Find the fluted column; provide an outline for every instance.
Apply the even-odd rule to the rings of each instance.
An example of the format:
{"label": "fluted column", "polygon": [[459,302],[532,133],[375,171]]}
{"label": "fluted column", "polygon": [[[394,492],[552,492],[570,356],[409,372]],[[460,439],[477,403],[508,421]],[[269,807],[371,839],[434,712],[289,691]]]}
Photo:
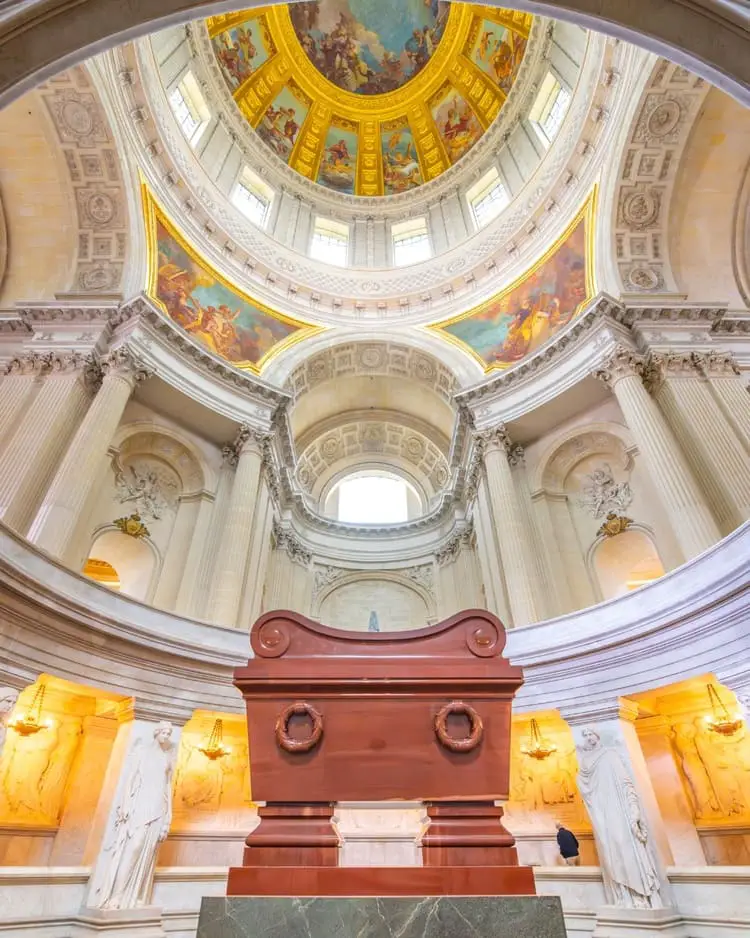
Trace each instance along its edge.
{"label": "fluted column", "polygon": [[729,533],[750,517],[750,460],[747,453],[712,392],[708,383],[696,366],[701,357],[694,354],[666,353],[652,355],[648,363],[648,379],[652,392],[684,450],[723,534]]}
{"label": "fluted column", "polygon": [[250,628],[260,614],[265,580],[271,549],[271,533],[274,514],[273,503],[266,482],[261,478],[252,529],[252,535],[240,619],[241,627]]}
{"label": "fluted column", "polygon": [[125,346],[112,351],[101,363],[103,378],[100,388],[72,440],[45,496],[29,532],[29,539],[43,549],[58,557],[63,557],[74,534],[76,523],[98,475],[101,464],[106,458],[108,449],[136,383],[148,377],[148,372],[140,366]]}
{"label": "fluted column", "polygon": [[481,438],[484,448],[485,471],[490,502],[495,523],[502,564],[508,589],[510,607],[514,627],[538,621],[542,616],[540,588],[527,516],[520,503],[520,494],[515,484],[511,467],[520,457],[519,448],[513,446],[503,425],[482,434]]}
{"label": "fluted column", "polygon": [[692,357],[695,365],[708,382],[715,399],[745,450],[750,454],[750,391],[744,383],[734,359],[730,353],[711,352],[707,353],[694,353]]}
{"label": "fluted column", "polygon": [[223,535],[219,547],[208,609],[208,617],[219,625],[236,626],[239,612],[253,531],[253,520],[261,475],[262,459],[262,446],[266,436],[247,426],[242,426],[234,445],[237,463]]}
{"label": "fluted column", "polygon": [[689,467],[684,455],[663,415],[643,384],[643,361],[629,349],[619,345],[606,364],[594,374],[612,389],[635,440],[649,467],[652,481],[660,496],[686,560],[706,550],[720,539],[721,534],[702,493]]}
{"label": "fluted column", "polygon": [[28,354],[17,357],[6,365],[0,388],[0,449],[5,448],[24,408],[28,403],[33,391],[38,388],[38,379],[48,368],[49,357],[36,354]]}
{"label": "fluted column", "polygon": [[486,479],[481,479],[477,492],[477,504],[473,516],[477,542],[477,550],[487,609],[498,616],[507,625],[510,620],[509,606],[504,575],[499,559],[499,550],[496,538],[496,530],[489,501]]}
{"label": "fluted column", "polygon": [[20,417],[0,457],[0,516],[3,522],[24,535],[64,454],[71,437],[82,419],[89,401],[85,380],[87,365],[86,358],[76,353],[67,355],[45,356],[40,387]]}

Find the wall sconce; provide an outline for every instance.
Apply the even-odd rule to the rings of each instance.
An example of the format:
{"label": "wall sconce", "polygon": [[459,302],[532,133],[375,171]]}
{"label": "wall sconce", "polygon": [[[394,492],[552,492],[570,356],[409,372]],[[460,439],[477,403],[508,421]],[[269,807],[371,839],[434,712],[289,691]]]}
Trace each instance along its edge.
{"label": "wall sconce", "polygon": [[26,713],[18,716],[8,722],[8,726],[23,737],[33,735],[43,729],[50,729],[54,723],[49,719],[43,720],[41,714],[46,688],[46,684],[42,683],[37,686],[31,705]]}
{"label": "wall sconce", "polygon": [[212,730],[205,745],[199,748],[199,751],[203,753],[209,760],[214,761],[223,757],[231,753],[231,748],[227,747],[223,745],[223,723],[222,719],[217,719],[214,723]]}
{"label": "wall sconce", "polygon": [[743,719],[737,714],[733,717],[719,696],[713,684],[706,685],[712,713],[704,718],[710,730],[724,736],[732,736],[743,726]]}
{"label": "wall sconce", "polygon": [[520,749],[522,753],[540,761],[547,758],[557,750],[557,746],[553,743],[545,738],[541,735],[537,721],[532,718],[531,720],[530,735],[527,743],[522,743]]}

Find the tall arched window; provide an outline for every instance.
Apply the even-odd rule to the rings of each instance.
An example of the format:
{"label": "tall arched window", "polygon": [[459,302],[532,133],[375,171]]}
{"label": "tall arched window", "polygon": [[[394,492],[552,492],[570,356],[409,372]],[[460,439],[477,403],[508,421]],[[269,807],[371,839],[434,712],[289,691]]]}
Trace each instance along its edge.
{"label": "tall arched window", "polygon": [[422,511],[421,499],[415,489],[404,479],[394,473],[376,470],[364,470],[349,475],[336,484],[326,499],[325,514],[344,523],[355,524],[395,524],[405,522],[420,515]]}

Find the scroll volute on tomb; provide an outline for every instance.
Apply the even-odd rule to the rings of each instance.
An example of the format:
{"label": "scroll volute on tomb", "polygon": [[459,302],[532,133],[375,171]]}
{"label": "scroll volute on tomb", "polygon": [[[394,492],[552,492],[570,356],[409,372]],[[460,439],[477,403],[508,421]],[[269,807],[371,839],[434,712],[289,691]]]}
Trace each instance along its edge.
{"label": "scroll volute on tomb", "polygon": [[255,657],[234,673],[234,682],[246,700],[253,797],[259,801],[288,802],[362,801],[391,799],[450,800],[508,799],[511,708],[514,694],[523,682],[522,671],[502,658],[506,635],[499,619],[485,610],[468,610],[430,627],[405,632],[369,633],[333,629],[289,611],[266,612],[253,626],[250,638]]}

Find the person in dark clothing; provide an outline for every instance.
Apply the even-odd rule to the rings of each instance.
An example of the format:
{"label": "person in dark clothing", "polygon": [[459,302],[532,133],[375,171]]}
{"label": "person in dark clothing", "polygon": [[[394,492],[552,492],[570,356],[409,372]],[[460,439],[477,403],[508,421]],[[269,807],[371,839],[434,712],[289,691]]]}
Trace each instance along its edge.
{"label": "person in dark clothing", "polygon": [[556,821],[557,837],[557,841],[560,853],[565,863],[570,866],[580,866],[579,844],[574,834],[560,823]]}

